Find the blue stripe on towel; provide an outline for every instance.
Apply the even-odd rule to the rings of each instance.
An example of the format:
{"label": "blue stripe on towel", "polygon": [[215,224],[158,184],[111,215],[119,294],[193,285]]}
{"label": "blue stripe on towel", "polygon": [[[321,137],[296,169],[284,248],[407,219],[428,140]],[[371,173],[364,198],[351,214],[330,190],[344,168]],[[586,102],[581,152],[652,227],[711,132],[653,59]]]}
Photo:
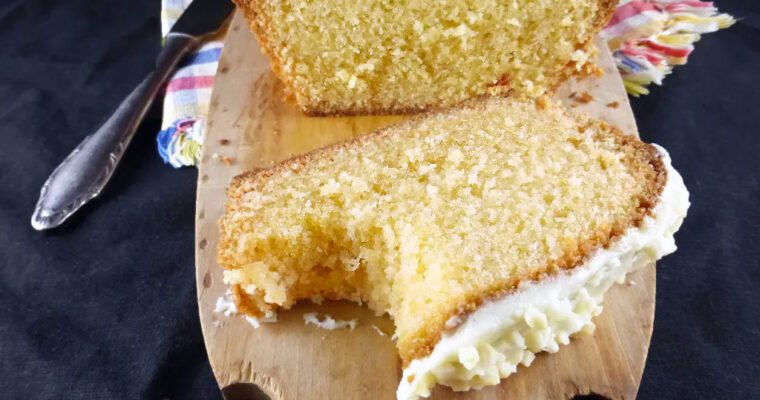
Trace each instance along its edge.
{"label": "blue stripe on towel", "polygon": [[185,58],[180,65],[179,68],[182,68],[187,66],[207,63],[216,62],[219,60],[222,48],[221,47],[201,51],[190,55]]}

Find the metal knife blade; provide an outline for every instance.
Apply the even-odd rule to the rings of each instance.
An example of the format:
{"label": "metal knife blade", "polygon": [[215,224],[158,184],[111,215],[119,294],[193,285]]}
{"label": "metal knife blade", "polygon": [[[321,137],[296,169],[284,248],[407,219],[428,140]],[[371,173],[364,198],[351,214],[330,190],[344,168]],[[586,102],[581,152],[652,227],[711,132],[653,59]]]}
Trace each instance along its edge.
{"label": "metal knife blade", "polygon": [[185,34],[197,37],[216,32],[235,7],[231,0],[194,0],[183,13],[173,26],[170,32]]}
{"label": "metal knife blade", "polygon": [[97,130],[85,138],[74,150],[52,173],[43,186],[31,220],[34,229],[43,230],[57,227],[86,203],[99,194],[110,179],[150,105],[162,86],[171,76],[182,57],[199,45],[201,36],[217,31],[235,7],[229,0],[194,0],[180,18],[165,39],[165,44],[157,59],[156,67],[121,103]]}

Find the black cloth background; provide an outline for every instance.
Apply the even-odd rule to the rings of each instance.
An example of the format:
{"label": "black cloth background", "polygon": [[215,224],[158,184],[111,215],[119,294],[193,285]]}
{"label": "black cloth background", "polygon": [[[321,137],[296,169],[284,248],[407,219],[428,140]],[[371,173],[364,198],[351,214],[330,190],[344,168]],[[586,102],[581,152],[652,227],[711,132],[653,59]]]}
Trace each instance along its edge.
{"label": "black cloth background", "polygon": [[[160,107],[153,108],[105,193],[60,229],[46,234],[33,231],[28,222],[40,187],[51,171],[149,70],[159,49],[159,0],[92,1],[0,0],[0,399],[220,399],[207,361],[196,311],[193,248],[196,169],[175,170],[163,164],[155,152],[155,136],[160,124]],[[632,101],[643,138],[667,147],[691,191],[692,209],[676,239],[680,250],[658,264],[656,318],[650,353],[639,395],[643,399],[716,398],[760,398],[760,94],[760,1],[718,0],[720,9],[742,19],[732,28],[703,37],[687,66],[680,67],[648,96]]]}

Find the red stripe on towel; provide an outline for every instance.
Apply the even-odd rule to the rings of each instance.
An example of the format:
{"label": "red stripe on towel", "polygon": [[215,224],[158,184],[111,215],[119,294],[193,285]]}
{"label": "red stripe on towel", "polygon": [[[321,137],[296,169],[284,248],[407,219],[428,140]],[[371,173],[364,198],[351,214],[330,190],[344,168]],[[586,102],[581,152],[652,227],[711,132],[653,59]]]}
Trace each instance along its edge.
{"label": "red stripe on towel", "polygon": [[214,80],[214,76],[196,76],[194,77],[186,77],[174,79],[168,83],[166,91],[167,93],[182,90],[208,88],[212,87]]}
{"label": "red stripe on towel", "polygon": [[659,11],[655,4],[644,1],[633,1],[617,7],[610,22],[607,24],[607,28],[613,26],[624,20],[642,13],[646,11]]}

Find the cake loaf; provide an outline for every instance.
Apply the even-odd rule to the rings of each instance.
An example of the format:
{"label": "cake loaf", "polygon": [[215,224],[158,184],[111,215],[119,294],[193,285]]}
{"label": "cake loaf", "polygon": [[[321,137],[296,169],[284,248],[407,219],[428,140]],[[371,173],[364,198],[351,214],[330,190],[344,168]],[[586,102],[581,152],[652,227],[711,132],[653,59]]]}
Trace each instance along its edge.
{"label": "cake loaf", "polygon": [[392,2],[377,0],[357,1],[353,0],[305,1],[234,0],[244,12],[275,73],[284,83],[286,91],[306,114],[318,115],[403,113],[453,105],[475,95],[510,90],[514,93],[539,95],[550,91],[568,77],[593,72],[593,39],[611,17],[617,0],[497,0],[447,0],[443,1],[415,0]]}
{"label": "cake loaf", "polygon": [[600,313],[603,293],[631,271],[676,250],[673,235],[687,213],[688,193],[664,150],[623,134],[605,123],[582,116],[574,116],[544,97],[536,100],[484,96],[445,111],[430,114],[285,161],[269,169],[240,175],[229,186],[227,210],[220,221],[219,262],[225,269],[224,280],[232,286],[238,309],[253,317],[267,317],[302,300],[343,299],[364,303],[378,314],[389,314],[395,323],[398,348],[405,372],[398,391],[399,400],[426,396],[436,382],[461,391],[493,384],[517,370],[518,364],[529,365],[538,351],[556,351],[576,333],[593,328],[592,318]]}

